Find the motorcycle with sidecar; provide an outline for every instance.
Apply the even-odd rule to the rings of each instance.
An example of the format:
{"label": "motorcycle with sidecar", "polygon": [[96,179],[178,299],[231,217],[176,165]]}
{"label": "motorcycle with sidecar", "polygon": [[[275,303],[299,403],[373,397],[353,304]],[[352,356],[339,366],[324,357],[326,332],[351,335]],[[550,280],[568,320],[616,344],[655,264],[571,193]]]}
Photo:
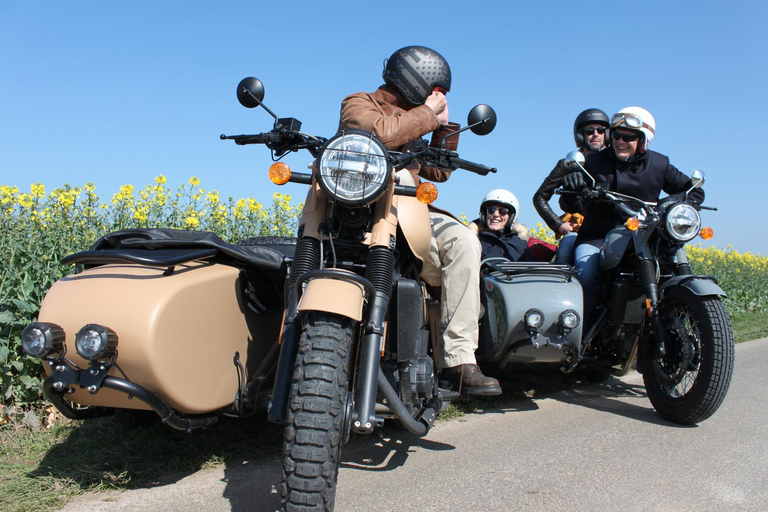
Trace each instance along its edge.
{"label": "motorcycle with sidecar", "polygon": [[678,424],[695,424],[708,418],[719,408],[728,390],[733,372],[734,342],[730,318],[721,300],[725,293],[712,276],[693,275],[684,246],[703,231],[706,237],[710,228],[702,229],[699,211],[709,208],[689,202],[688,193],[704,184],[702,171],[693,172],[691,189],[680,199],[663,200],[656,204],[596,187],[594,178],[583,168],[584,156],[576,151],[566,156],[566,165],[585,174],[593,186],[580,193],[592,199],[611,203],[624,212],[627,222],[609,232],[600,253],[600,279],[598,289],[596,320],[585,330],[582,289],[570,264],[510,262],[496,259],[484,261],[482,283],[487,312],[482,320],[481,339],[478,356],[484,365],[502,367],[511,362],[521,363],[542,362],[559,363],[563,372],[582,371],[588,379],[596,380],[627,374],[635,360],[637,371],[642,374],[649,399],[660,416]]}
{"label": "motorcycle with sidecar", "polygon": [[[421,140],[410,152],[390,153],[371,133],[345,130],[328,139],[303,133],[297,118],[279,118],[263,104],[264,88],[259,80],[249,77],[238,84],[237,97],[245,108],[261,107],[275,119],[270,132],[220,137],[240,145],[262,144],[271,150],[275,162],[268,171],[274,184],[305,183],[309,188],[297,239],[257,238],[230,245],[211,233],[162,229],[126,230],[102,236],[91,249],[65,257],[61,264],[75,264],[75,272],[54,283],[43,301],[38,319],[22,331],[24,352],[43,361],[45,395],[67,418],[84,419],[107,415],[119,409],[153,410],[171,427],[188,431],[213,425],[221,416],[246,417],[265,410],[271,420],[284,425],[282,499],[285,510],[333,510],[341,448],[352,433],[368,434],[391,418],[416,435],[426,435],[439,413],[460,394],[439,379],[434,356],[439,347],[440,293],[419,276],[430,245],[429,203],[437,197],[433,183],[412,186],[399,171],[411,162],[486,175],[495,169],[460,158],[456,152]],[[682,241],[666,231],[681,229],[680,210],[644,205],[643,230],[618,231],[610,238],[614,256],[603,292],[612,294],[593,329],[583,334],[581,289],[570,266],[484,261],[483,278],[485,309],[478,357],[485,365],[502,367],[512,361],[559,362],[566,372],[588,365],[606,373],[624,373],[635,351],[652,402],[662,416],[685,424],[703,420],[718,407],[727,389],[733,358],[733,341],[727,316],[717,297],[723,293],[710,278],[692,275],[683,260]],[[480,104],[469,113],[466,129],[483,136],[496,126],[495,111]],[[304,149],[313,157],[311,173],[293,172],[280,157]]]}

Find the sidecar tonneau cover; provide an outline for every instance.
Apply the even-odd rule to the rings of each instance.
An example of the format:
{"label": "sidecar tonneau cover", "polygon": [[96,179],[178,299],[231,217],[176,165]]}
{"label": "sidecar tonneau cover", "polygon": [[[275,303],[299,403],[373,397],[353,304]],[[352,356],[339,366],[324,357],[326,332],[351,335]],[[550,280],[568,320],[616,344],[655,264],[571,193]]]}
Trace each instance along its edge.
{"label": "sidecar tonneau cover", "polygon": [[237,246],[227,243],[211,232],[153,228],[121,230],[104,236],[97,240],[90,250],[67,256],[61,260],[61,264],[80,263],[87,268],[107,263],[126,262],[162,266],[172,266],[191,260],[209,259],[214,262],[242,268],[254,268],[262,273],[275,283],[281,283],[285,277],[287,266],[284,254],[269,247],[254,245]]}

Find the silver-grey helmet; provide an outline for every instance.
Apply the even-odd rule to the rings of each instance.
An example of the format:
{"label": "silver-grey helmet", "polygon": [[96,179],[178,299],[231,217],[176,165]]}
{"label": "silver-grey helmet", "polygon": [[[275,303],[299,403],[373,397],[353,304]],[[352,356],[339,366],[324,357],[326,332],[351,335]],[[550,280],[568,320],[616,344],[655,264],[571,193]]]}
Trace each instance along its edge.
{"label": "silver-grey helmet", "polygon": [[437,51],[421,46],[408,46],[398,50],[387,60],[382,76],[386,84],[392,87],[404,97],[411,105],[418,106],[424,104],[427,98],[437,86],[449,92],[451,85],[451,70],[446,60]]}

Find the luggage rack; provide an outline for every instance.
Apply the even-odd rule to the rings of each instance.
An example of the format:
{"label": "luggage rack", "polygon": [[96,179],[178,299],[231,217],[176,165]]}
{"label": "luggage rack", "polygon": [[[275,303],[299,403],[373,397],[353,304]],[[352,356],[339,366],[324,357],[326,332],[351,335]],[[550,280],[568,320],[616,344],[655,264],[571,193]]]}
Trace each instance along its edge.
{"label": "luggage rack", "polygon": [[533,275],[559,276],[565,278],[567,282],[578,275],[571,265],[540,262],[514,262],[501,258],[492,258],[483,261],[481,264],[481,273],[484,275],[491,274],[502,275],[508,278],[516,276],[524,275],[528,276]]}

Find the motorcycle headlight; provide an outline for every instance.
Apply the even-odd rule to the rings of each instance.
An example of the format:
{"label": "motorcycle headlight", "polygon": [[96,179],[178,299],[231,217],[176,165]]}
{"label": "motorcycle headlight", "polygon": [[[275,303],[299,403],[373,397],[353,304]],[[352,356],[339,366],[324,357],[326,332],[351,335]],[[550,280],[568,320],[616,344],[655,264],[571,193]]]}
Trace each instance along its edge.
{"label": "motorcycle headlight", "polygon": [[65,334],[62,328],[56,324],[44,322],[35,322],[26,326],[21,333],[22,348],[25,353],[33,357],[42,358],[47,356],[52,353],[59,352],[63,347],[65,339]]}
{"label": "motorcycle headlight", "polygon": [[699,232],[701,221],[699,214],[691,205],[684,203],[678,203],[671,207],[667,212],[665,224],[666,231],[669,236],[676,241],[681,242],[687,242],[693,239]]}
{"label": "motorcycle headlight", "polygon": [[323,189],[337,202],[346,206],[359,206],[371,203],[381,195],[388,185],[392,171],[388,151],[380,142],[367,132],[343,132],[328,141],[319,159],[317,179]]}
{"label": "motorcycle headlight", "polygon": [[117,343],[117,336],[111,329],[95,324],[88,324],[79,330],[75,338],[75,347],[78,354],[85,359],[92,361],[109,358],[115,351]]}

